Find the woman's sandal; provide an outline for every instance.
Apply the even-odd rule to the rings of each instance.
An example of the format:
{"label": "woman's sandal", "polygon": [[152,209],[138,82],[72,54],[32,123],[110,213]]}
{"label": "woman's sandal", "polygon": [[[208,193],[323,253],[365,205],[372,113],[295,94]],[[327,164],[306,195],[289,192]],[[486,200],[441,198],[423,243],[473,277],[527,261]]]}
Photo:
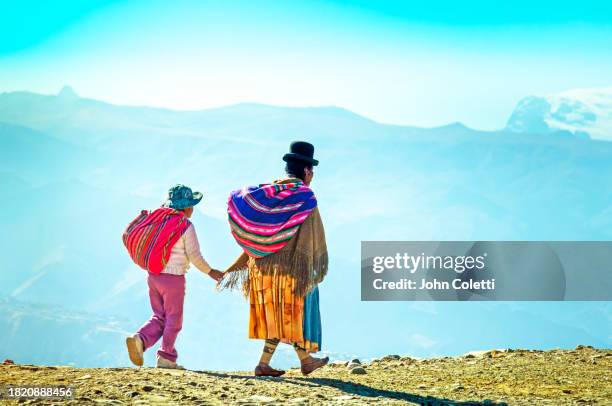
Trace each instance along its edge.
{"label": "woman's sandal", "polygon": [[317,358],[311,357],[311,360],[301,364],[301,371],[303,375],[308,375],[314,371],[326,365],[329,361],[329,357],[321,358]]}
{"label": "woman's sandal", "polygon": [[256,376],[260,376],[279,377],[285,374],[285,371],[275,369],[266,364],[261,363],[256,366],[255,370],[255,374]]}

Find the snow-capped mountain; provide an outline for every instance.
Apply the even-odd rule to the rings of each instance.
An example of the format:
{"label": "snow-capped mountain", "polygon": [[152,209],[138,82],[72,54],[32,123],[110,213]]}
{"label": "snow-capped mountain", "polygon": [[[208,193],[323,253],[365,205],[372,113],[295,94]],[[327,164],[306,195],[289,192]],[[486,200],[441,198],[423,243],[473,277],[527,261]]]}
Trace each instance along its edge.
{"label": "snow-capped mountain", "polygon": [[542,134],[557,133],[561,135],[572,135],[580,137],[607,140],[612,140],[612,87],[607,88],[575,89],[544,97],[532,96],[524,98],[518,103],[507,124],[506,130],[514,132]]}

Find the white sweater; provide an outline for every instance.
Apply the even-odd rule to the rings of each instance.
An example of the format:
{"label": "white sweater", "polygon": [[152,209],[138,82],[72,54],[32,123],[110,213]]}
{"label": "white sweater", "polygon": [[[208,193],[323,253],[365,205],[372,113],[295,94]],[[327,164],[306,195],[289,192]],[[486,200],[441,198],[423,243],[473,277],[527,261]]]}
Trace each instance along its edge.
{"label": "white sweater", "polygon": [[201,271],[207,274],[210,272],[211,268],[201,254],[199,242],[193,225],[190,226],[172,248],[168,262],[162,273],[178,275],[184,275],[190,266],[190,263],[196,266]]}

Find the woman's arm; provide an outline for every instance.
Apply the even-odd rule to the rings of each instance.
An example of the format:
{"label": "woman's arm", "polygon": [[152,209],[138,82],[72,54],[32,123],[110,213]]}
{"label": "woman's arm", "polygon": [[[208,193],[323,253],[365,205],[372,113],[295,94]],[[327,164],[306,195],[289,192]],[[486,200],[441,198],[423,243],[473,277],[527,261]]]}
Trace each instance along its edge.
{"label": "woman's arm", "polygon": [[233,264],[228,267],[225,271],[225,273],[233,272],[239,270],[247,268],[248,264],[249,257],[245,252],[241,252],[243,253],[237,258]]}

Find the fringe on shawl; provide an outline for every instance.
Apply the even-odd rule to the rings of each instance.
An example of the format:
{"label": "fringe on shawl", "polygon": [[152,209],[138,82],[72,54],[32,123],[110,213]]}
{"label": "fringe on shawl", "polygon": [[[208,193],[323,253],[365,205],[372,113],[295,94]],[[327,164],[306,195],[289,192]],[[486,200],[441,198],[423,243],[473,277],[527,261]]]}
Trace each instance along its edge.
{"label": "fringe on shawl", "polygon": [[[295,295],[304,296],[322,281],[326,275],[328,270],[328,254],[326,252],[314,258],[310,255],[293,251],[281,252],[258,259],[249,258],[249,263],[254,260],[254,267],[264,275],[285,275],[290,276],[295,279],[296,283]],[[226,273],[224,278],[218,285],[219,290],[228,289],[232,290],[240,288],[245,296],[248,296],[250,288],[250,268],[253,264],[237,269],[231,272]]]}

